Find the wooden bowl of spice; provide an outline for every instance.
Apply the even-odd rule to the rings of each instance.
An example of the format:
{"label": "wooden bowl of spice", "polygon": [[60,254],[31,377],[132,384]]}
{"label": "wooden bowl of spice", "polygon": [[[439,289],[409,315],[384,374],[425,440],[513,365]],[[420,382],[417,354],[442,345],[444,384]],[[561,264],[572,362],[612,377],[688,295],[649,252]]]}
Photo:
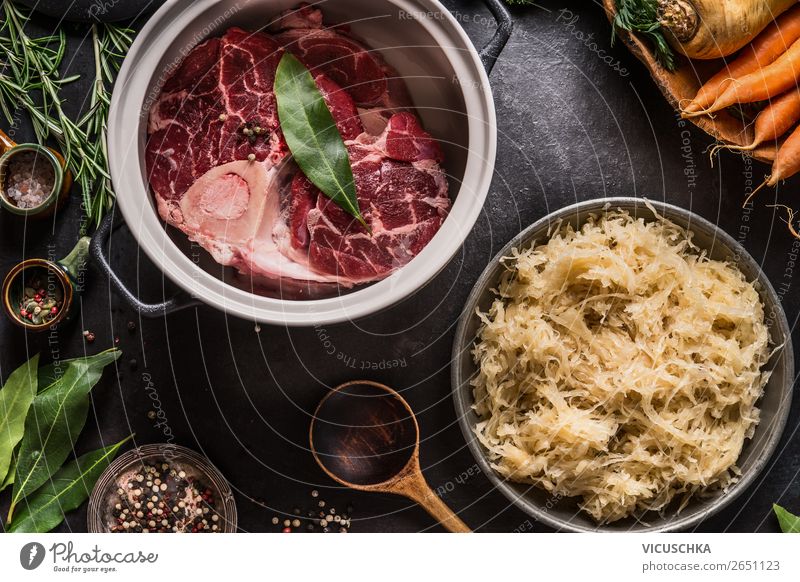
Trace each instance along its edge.
{"label": "wooden bowl of spice", "polygon": [[51,329],[69,318],[77,304],[74,300],[80,288],[80,276],[87,259],[90,239],[84,236],[66,257],[57,261],[41,258],[33,258],[22,261],[13,267],[4,278],[1,289],[3,308],[9,318],[17,325],[31,331],[43,331]]}
{"label": "wooden bowl of spice", "polygon": [[72,182],[71,173],[65,167],[65,160],[57,151],[34,143],[17,144],[0,129],[0,205],[11,213],[27,217],[42,218],[52,215],[67,199]]}
{"label": "wooden bowl of spice", "polygon": [[87,520],[89,533],[231,533],[237,531],[237,510],[230,486],[219,471],[204,457],[185,447],[166,443],[143,445],[122,455],[109,465],[97,482],[89,500]]}

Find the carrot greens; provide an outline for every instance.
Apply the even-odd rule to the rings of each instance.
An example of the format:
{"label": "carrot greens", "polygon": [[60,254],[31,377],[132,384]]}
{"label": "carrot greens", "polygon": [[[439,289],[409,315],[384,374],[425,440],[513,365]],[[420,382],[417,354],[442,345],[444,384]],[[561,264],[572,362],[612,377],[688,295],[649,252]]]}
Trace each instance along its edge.
{"label": "carrot greens", "polygon": [[616,0],[617,13],[614,18],[612,34],[612,46],[616,36],[617,29],[640,34],[649,40],[653,46],[653,51],[657,61],[668,71],[674,71],[676,67],[675,56],[664,35],[660,21],[658,0]]}

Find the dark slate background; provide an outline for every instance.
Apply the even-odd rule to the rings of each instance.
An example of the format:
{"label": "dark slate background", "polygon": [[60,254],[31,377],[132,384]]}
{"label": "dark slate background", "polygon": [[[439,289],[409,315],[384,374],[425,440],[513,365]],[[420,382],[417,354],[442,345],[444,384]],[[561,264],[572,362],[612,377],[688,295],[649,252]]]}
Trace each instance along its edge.
{"label": "dark slate background", "polygon": [[[449,362],[455,323],[473,283],[492,256],[521,229],[552,210],[584,199],[620,195],[646,196],[692,209],[742,241],[781,292],[790,323],[794,328],[799,308],[794,273],[788,266],[792,239],[773,204],[780,201],[798,207],[796,180],[759,195],[748,221],[741,209],[744,190],[769,172],[766,166],[724,153],[712,169],[706,151],[712,140],[676,118],[641,65],[620,45],[609,48],[611,29],[598,2],[546,0],[537,8],[514,8],[515,32],[491,76],[498,117],[499,148],[495,176],[485,208],[461,252],[436,279],[399,305],[358,322],[305,329],[261,326],[204,307],[153,320],[144,320],[117,297],[97,270],[88,272],[81,316],[51,337],[25,334],[4,319],[0,323],[0,372],[4,378],[32,354],[65,358],[112,347],[117,337],[123,353],[116,375],[108,373],[93,391],[93,413],[75,450],[81,453],[136,432],[136,444],[162,442],[169,438],[206,454],[228,478],[236,493],[242,531],[277,531],[270,518],[311,505],[310,491],[316,487],[331,506],[353,506],[353,532],[438,531],[425,512],[399,497],[354,492],[340,488],[322,474],[307,450],[309,415],[329,387],[355,378],[370,378],[400,389],[418,414],[422,435],[421,460],[427,479],[470,526],[481,531],[548,531],[509,503],[477,469],[459,431],[450,395]],[[699,531],[779,531],[770,507],[774,501],[800,511],[798,404],[796,399],[778,452],[759,481],[729,508],[699,526]],[[25,223],[3,212],[0,218],[0,270],[4,273],[25,256],[64,256],[77,238],[81,214],[77,195],[54,221]],[[125,280],[138,283],[142,298],[153,302],[176,290],[148,261],[125,228],[115,233],[113,260]],[[83,25],[66,25],[70,40],[67,71],[84,77],[64,90],[68,111],[76,113],[89,91],[92,67],[90,40]],[[478,47],[488,40],[493,30],[492,18],[480,1],[447,2]],[[69,515],[59,531],[86,531],[85,507]],[[400,359],[403,367],[362,372],[362,362],[376,363]],[[23,118],[11,130],[18,141],[33,138]],[[156,395],[167,424],[160,426],[146,414],[153,409]],[[39,31],[52,31],[57,21],[37,16]],[[98,339],[88,347],[82,340],[82,329],[91,329]],[[0,507],[5,515],[7,492]]]}

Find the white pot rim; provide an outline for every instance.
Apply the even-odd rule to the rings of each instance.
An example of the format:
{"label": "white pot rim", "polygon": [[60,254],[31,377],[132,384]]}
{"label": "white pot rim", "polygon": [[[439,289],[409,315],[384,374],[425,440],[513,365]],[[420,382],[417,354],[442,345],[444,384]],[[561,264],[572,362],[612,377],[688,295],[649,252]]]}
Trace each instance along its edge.
{"label": "white pot rim", "polygon": [[153,16],[137,37],[122,66],[112,98],[108,124],[109,163],[119,208],[130,230],[149,259],[171,280],[195,298],[231,314],[266,323],[307,326],[352,320],[377,312],[413,294],[443,269],[458,251],[480,215],[493,175],[497,144],[496,116],[488,76],[474,47],[454,16],[437,0],[383,0],[410,14],[436,13],[436,18],[415,19],[435,39],[461,81],[469,127],[469,150],[462,184],[448,217],[434,238],[417,257],[390,277],[367,287],[332,298],[301,300],[284,300],[253,294],[228,284],[201,269],[171,241],[155,208],[143,170],[143,138],[140,134],[142,105],[155,97],[149,93],[154,79],[163,74],[163,54],[176,38],[176,32],[203,23],[203,15],[210,9],[227,4],[226,0],[198,0],[189,4],[174,0],[168,0]]}

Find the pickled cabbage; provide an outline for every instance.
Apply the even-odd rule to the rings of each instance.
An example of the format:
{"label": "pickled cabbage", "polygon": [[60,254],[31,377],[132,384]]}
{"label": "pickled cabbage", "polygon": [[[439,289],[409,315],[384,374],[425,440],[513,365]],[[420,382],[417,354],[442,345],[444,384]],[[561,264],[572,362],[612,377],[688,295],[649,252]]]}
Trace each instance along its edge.
{"label": "pickled cabbage", "polygon": [[678,512],[692,496],[727,487],[737,480],[736,460],[759,420],[757,402],[770,375],[763,370],[770,356],[769,336],[760,295],[734,264],[710,259],[691,242],[691,233],[662,218],[647,222],[620,211],[610,211],[589,220],[578,231],[562,226],[544,244],[512,252],[488,313],[477,313],[483,322],[472,353],[479,370],[473,382],[476,411],[481,419],[474,429],[495,470],[507,479],[539,486],[557,497],[579,497],[579,507],[602,524],[649,510],[663,511],[675,499]]}

